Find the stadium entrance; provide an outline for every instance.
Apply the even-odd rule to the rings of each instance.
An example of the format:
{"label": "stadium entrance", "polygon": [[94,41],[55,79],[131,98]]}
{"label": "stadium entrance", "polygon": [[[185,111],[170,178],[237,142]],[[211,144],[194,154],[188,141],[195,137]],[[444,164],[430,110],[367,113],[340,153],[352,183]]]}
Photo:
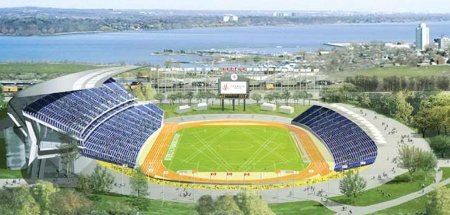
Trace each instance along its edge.
{"label": "stadium entrance", "polygon": [[231,73],[233,74],[228,74],[220,78],[218,82],[218,94],[221,101],[222,111],[224,111],[224,100],[227,99],[232,99],[233,112],[234,110],[235,112],[235,99],[243,99],[244,111],[245,113],[246,107],[246,99],[249,98],[249,82],[248,78],[241,76],[240,76],[235,73]]}

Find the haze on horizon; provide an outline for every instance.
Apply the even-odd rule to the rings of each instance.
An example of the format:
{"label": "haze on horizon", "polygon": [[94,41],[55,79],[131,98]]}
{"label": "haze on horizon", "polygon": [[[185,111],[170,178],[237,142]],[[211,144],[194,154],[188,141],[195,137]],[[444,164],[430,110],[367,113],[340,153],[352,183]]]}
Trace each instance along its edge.
{"label": "haze on horizon", "polygon": [[69,8],[86,9],[163,9],[186,10],[265,10],[273,11],[276,10],[299,11],[343,11],[366,12],[401,13],[450,13],[450,2],[447,0],[360,0],[285,0],[187,0],[183,1],[177,0],[165,0],[161,1],[149,0],[100,0],[78,1],[44,0],[0,0],[0,8],[15,7],[25,7],[29,6],[34,7]]}

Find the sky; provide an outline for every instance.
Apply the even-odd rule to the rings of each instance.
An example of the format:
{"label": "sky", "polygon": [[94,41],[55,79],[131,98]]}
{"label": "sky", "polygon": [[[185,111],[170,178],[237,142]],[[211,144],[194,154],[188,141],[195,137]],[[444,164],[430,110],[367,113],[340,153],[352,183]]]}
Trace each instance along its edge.
{"label": "sky", "polygon": [[365,12],[402,12],[425,13],[450,13],[450,0],[75,0],[0,0],[0,8],[7,7],[17,7],[30,6],[43,7],[66,8],[72,8],[91,9],[95,8],[106,9],[170,9],[193,10],[289,10],[287,11],[300,10],[352,11]]}

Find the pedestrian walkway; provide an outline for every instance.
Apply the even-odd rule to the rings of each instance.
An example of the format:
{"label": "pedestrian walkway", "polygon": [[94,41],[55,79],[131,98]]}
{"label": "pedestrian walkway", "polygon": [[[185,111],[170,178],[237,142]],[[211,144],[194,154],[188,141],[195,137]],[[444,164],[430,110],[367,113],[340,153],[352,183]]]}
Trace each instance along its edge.
{"label": "pedestrian walkway", "polygon": [[444,160],[445,159],[442,159],[438,160],[438,166],[441,167],[450,167],[450,159]]}
{"label": "pedestrian walkway", "polygon": [[378,211],[386,209],[400,205],[407,202],[423,196],[439,188],[450,184],[450,179],[447,179],[441,182],[439,182],[442,178],[442,171],[438,171],[435,178],[435,183],[428,186],[418,192],[414,192],[404,196],[391,200],[380,203],[367,206],[354,206],[337,203],[329,200],[327,201],[321,201],[321,197],[314,197],[310,199],[320,202],[329,209],[332,210],[338,214],[356,214],[360,215],[374,213]]}

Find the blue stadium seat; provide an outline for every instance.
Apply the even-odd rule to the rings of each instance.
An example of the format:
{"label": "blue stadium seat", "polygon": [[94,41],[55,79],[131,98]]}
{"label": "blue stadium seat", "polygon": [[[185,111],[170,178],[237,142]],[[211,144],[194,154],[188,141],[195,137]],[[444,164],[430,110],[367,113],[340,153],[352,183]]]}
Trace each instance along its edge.
{"label": "blue stadium seat", "polygon": [[121,86],[112,79],[108,79],[100,88],[52,94],[45,96],[26,106],[23,111],[26,116],[33,118],[61,130],[66,133],[71,135],[80,140],[82,148],[81,153],[85,156],[121,165],[126,165],[132,167],[136,166],[136,159],[141,148],[147,139],[162,126],[164,112],[156,106],[150,103],[142,105],[138,105],[135,101],[135,97],[129,93]]}
{"label": "blue stadium seat", "polygon": [[374,141],[356,124],[347,118],[336,112],[325,107],[314,105],[294,119],[292,120],[292,124],[308,128],[310,130],[323,140],[332,154],[335,161],[335,171],[341,171],[374,163],[377,156],[377,147]]}

